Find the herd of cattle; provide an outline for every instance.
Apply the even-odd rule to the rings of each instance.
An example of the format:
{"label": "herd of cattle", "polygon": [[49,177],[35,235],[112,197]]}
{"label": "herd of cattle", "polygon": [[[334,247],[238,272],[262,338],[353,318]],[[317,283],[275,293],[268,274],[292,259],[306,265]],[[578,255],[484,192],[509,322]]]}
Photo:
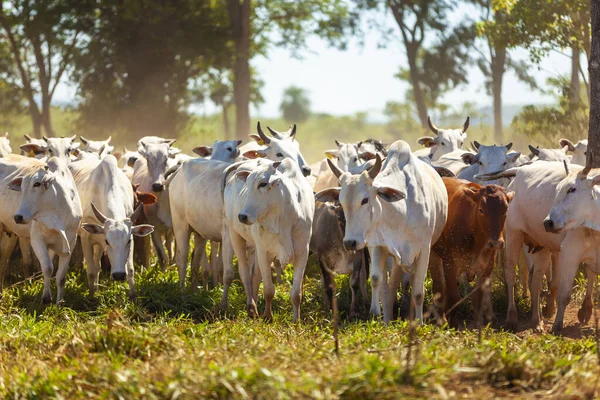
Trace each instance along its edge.
{"label": "herd of cattle", "polygon": [[[21,155],[13,154],[7,134],[0,141],[0,289],[13,251],[18,242],[26,275],[31,271],[34,253],[44,276],[43,303],[52,302],[50,280],[58,257],[56,302],[63,300],[66,274],[79,245],[86,264],[90,296],[96,294],[103,255],[108,257],[111,278],[129,283],[129,297],[135,297],[134,258],[148,268],[150,239],[163,271],[174,257],[182,290],[185,286],[191,235],[194,245],[191,260],[191,286],[197,289],[201,265],[204,284],[224,284],[220,307],[227,307],[228,291],[234,277],[233,256],[237,257],[239,275],[246,294],[248,315],[257,316],[258,287],[262,281],[265,303],[264,318],[272,319],[273,267],[279,280],[282,265],[293,264],[293,281],[290,295],[295,321],[299,319],[304,274],[309,254],[313,253],[320,264],[327,308],[335,293],[333,274],[351,274],[351,316],[359,315],[359,293],[365,303],[367,275],[371,285],[370,314],[392,320],[398,291],[402,284],[401,312],[423,321],[424,282],[429,269],[439,313],[453,325],[458,323],[453,307],[460,299],[459,280],[478,280],[472,299],[477,319],[494,317],[489,286],[494,265],[504,266],[509,303],[506,327],[516,328],[515,283],[518,263],[522,281],[531,278],[532,328],[544,330],[539,304],[544,276],[551,291],[543,314],[549,318],[558,306],[553,332],[560,332],[579,264],[586,263],[589,284],[578,318],[585,324],[592,314],[592,294],[600,240],[600,192],[595,187],[600,179],[585,162],[594,156],[587,154],[587,139],[574,144],[562,138],[559,149],[541,149],[530,146],[530,156],[511,150],[511,144],[486,146],[474,141],[472,151],[465,150],[469,117],[461,129],[441,129],[428,122],[435,136],[418,139],[423,148],[413,153],[407,142],[399,140],[387,148],[376,140],[337,144],[321,162],[308,166],[300,150],[295,125],[285,132],[263,131],[259,122],[250,142],[242,146],[240,141],[220,141],[193,149],[199,157],[189,157],[173,146],[175,140],[152,137],[140,138],[136,150],[113,154],[109,139],[97,142],[80,137],[35,139],[26,135]],[[207,240],[211,242],[210,261],[205,253]]]}

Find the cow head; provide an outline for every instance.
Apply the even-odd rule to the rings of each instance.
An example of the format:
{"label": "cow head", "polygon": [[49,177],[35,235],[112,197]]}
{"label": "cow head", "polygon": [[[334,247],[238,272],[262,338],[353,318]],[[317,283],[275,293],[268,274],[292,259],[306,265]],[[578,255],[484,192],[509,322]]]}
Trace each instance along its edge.
{"label": "cow head", "polygon": [[53,203],[53,199],[56,195],[57,191],[54,185],[56,181],[56,175],[55,168],[51,169],[49,165],[41,164],[26,175],[15,177],[8,185],[8,189],[22,192],[20,205],[13,218],[17,224],[25,224],[29,223],[37,217],[49,203]]}
{"label": "cow head", "polygon": [[43,137],[43,143],[37,139],[33,139],[26,135],[26,139],[30,140],[30,142],[19,147],[27,154],[35,156],[37,158],[42,158],[45,156],[50,157],[56,157],[60,159],[68,165],[72,160],[71,155],[80,145],[80,143],[75,143],[76,134],[69,138],[51,138]]}
{"label": "cow head", "polygon": [[567,148],[567,151],[573,152],[571,163],[581,165],[585,165],[586,161],[587,154],[588,140],[586,139],[578,141],[575,145],[568,139],[560,139],[559,144],[560,148]]}
{"label": "cow head", "polygon": [[431,148],[430,157],[432,161],[436,161],[442,156],[456,150],[461,149],[463,144],[466,139],[466,132],[470,123],[470,117],[467,118],[462,128],[456,129],[439,129],[428,116],[428,123],[430,130],[437,136],[433,137],[422,137],[417,142],[425,147]]}
{"label": "cow head", "polygon": [[565,161],[570,162],[567,156],[568,147],[565,143],[565,146],[560,149],[540,149],[531,145],[528,146],[532,154],[542,161],[558,161],[560,162]]}
{"label": "cow head", "polygon": [[494,184],[483,186],[474,183],[469,185],[473,197],[473,201],[477,204],[477,211],[476,213],[477,225],[480,231],[487,235],[487,247],[490,249],[498,250],[504,247],[504,241],[502,237],[502,233],[509,204],[514,195],[514,192],[506,192],[503,187]]}
{"label": "cow head", "polygon": [[127,271],[127,265],[132,258],[133,244],[132,240],[134,235],[142,237],[149,235],[154,229],[152,225],[145,224],[134,226],[132,221],[135,221],[142,212],[143,206],[141,205],[136,209],[130,217],[122,220],[117,220],[107,217],[98,210],[92,202],[91,206],[95,216],[101,224],[86,223],[82,224],[82,229],[91,234],[98,235],[104,235],[105,241],[105,249],[111,264],[111,275],[115,281],[124,281],[132,271]]}
{"label": "cow head", "polygon": [[86,152],[94,153],[98,154],[100,158],[102,158],[107,155],[112,153],[114,150],[114,146],[110,145],[112,137],[110,135],[106,140],[100,141],[89,140],[82,136],[79,137],[83,145],[83,150],[88,151]]}
{"label": "cow head", "polygon": [[211,146],[200,146],[193,149],[193,152],[201,157],[206,157],[211,156],[211,160],[215,160],[229,162],[235,162],[236,158],[240,155],[239,147],[243,141],[239,140],[233,140],[231,141],[216,141],[211,148]]}
{"label": "cow head", "polygon": [[[472,146],[477,150],[477,154],[467,153],[463,154],[462,158],[465,163],[471,165],[477,165],[479,175],[503,171],[514,166],[522,153],[516,152],[508,153],[512,146],[512,142],[505,146],[486,146],[474,141]],[[499,184],[502,182],[496,181],[491,182],[491,184]]]}
{"label": "cow head", "polygon": [[7,131],[4,136],[0,137],[0,157],[5,157],[8,155],[12,153],[12,149],[10,145],[9,135]]}
{"label": "cow head", "polygon": [[140,156],[140,154],[136,151],[132,151],[127,149],[127,147],[123,147],[123,152],[119,160],[123,160],[123,164],[124,168],[133,168],[135,164],[135,163]]}
{"label": "cow head", "polygon": [[359,157],[363,160],[366,161],[374,160],[378,153],[383,160],[387,156],[388,152],[386,148],[381,141],[370,138],[355,144],[358,150]]}
{"label": "cow head", "polygon": [[[544,226],[546,231],[555,233],[576,228],[588,222],[592,222],[597,221],[596,212],[598,208],[598,200],[600,197],[600,188],[596,185],[600,185],[600,175],[597,175],[598,171],[596,169],[590,178],[591,162],[582,170],[577,166],[563,162],[566,176],[558,185],[556,189],[555,198],[550,211],[544,222]],[[594,158],[591,153],[588,160]]]}
{"label": "cow head", "polygon": [[336,161],[337,166],[344,172],[348,172],[351,168],[356,167],[360,164],[358,150],[358,146],[354,144],[348,144],[340,142],[336,140],[335,142],[338,147],[337,149],[327,150],[325,153],[328,158]]}
{"label": "cow head", "polygon": [[139,152],[147,161],[148,173],[152,183],[151,185],[153,192],[162,192],[165,188],[165,174],[169,168],[168,163],[171,152],[170,153],[171,147],[175,140],[163,140],[161,143],[153,142],[140,141]]}
{"label": "cow head", "polygon": [[[249,151],[243,154],[245,157],[252,158],[263,157],[275,161],[281,161],[286,158],[290,158],[297,163],[305,177],[310,175],[311,170],[300,151],[299,144],[295,139],[296,131],[296,127],[295,123],[287,132],[279,132],[267,127],[273,136],[271,137],[267,136],[262,130],[260,122],[257,122],[257,128],[259,143],[266,147],[256,150]],[[252,139],[257,138],[251,134]]]}
{"label": "cow head", "polygon": [[387,186],[378,185],[375,180],[382,167],[382,160],[378,154],[373,166],[359,175],[354,175],[342,171],[328,159],[328,164],[332,171],[338,178],[341,187],[325,189],[315,195],[316,201],[327,202],[339,201],[344,211],[346,219],[346,226],[344,238],[344,247],[348,250],[361,250],[367,245],[366,241],[369,231],[375,225],[370,222],[382,213],[382,202],[395,202],[405,198],[405,194],[398,190]]}
{"label": "cow head", "polygon": [[236,173],[236,178],[244,181],[247,189],[247,194],[246,203],[238,215],[238,220],[242,223],[248,225],[263,221],[270,213],[275,213],[279,212],[279,206],[285,201],[290,201],[286,197],[284,187],[286,178],[300,174],[297,164],[292,160],[287,158],[280,162],[272,162],[260,164],[251,171],[245,170]]}

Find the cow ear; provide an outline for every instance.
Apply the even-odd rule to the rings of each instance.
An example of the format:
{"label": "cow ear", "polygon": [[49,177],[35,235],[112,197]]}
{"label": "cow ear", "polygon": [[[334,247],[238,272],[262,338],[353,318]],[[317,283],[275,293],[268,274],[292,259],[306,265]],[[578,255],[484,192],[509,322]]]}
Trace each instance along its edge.
{"label": "cow ear", "polygon": [[336,149],[332,149],[330,150],[326,150],[325,153],[328,159],[333,159],[337,156],[338,150]]}
{"label": "cow ear", "polygon": [[137,195],[137,200],[143,204],[148,205],[154,204],[157,202],[157,198],[154,194],[145,192],[138,192]]}
{"label": "cow ear", "polygon": [[255,134],[249,134],[249,137],[253,140],[260,145],[264,145],[264,141],[261,139],[259,135]]}
{"label": "cow ear", "polygon": [[592,187],[596,185],[600,184],[600,175],[598,175],[589,180],[589,184],[591,188]]}
{"label": "cow ear", "polygon": [[263,150],[251,150],[244,153],[243,156],[250,159],[262,158],[266,157],[266,152]]}
{"label": "cow ear", "polygon": [[132,234],[136,236],[143,237],[144,237],[150,234],[154,231],[154,227],[151,225],[145,224],[141,224],[143,225],[139,225],[132,227]]}
{"label": "cow ear", "polygon": [[114,152],[112,154],[117,160],[118,161],[120,160],[123,154],[122,152],[118,151]]}
{"label": "cow ear", "polygon": [[395,202],[403,199],[407,196],[405,194],[398,190],[390,187],[379,187],[381,188],[377,188],[377,193],[379,197],[388,202]]}
{"label": "cow ear", "polygon": [[506,193],[506,195],[508,203],[509,203],[513,200],[515,193],[514,191],[510,191]]}
{"label": "cow ear", "polygon": [[568,149],[568,151],[572,151],[572,153],[575,149],[575,147],[571,141],[567,139],[560,139],[559,142],[559,146],[562,148],[567,147]]}
{"label": "cow ear", "polygon": [[30,157],[34,157],[36,154],[40,153],[44,153],[47,151],[47,147],[39,146],[41,145],[30,143],[25,144],[20,146],[21,150],[25,153]]}
{"label": "cow ear", "polygon": [[360,158],[367,161],[371,160],[376,158],[376,154],[371,152],[366,151],[361,153],[360,154]]}
{"label": "cow ear", "polygon": [[15,191],[21,191],[21,186],[23,178],[22,177],[18,177],[14,179],[8,184],[8,189]]}
{"label": "cow ear", "polygon": [[194,147],[193,152],[201,157],[206,157],[211,155],[213,150],[210,146],[199,146],[195,148]]}
{"label": "cow ear", "polygon": [[81,144],[80,142],[76,142],[72,143],[70,147],[70,151],[73,151],[79,148]]}
{"label": "cow ear", "polygon": [[517,152],[513,153],[507,154],[507,160],[512,163],[516,162],[521,155],[521,153],[520,152]]}
{"label": "cow ear", "polygon": [[250,171],[240,171],[236,173],[236,178],[244,182],[246,182],[248,175],[249,177]]}
{"label": "cow ear", "polygon": [[461,157],[464,163],[468,165],[472,165],[478,162],[477,156],[471,153],[463,153]]}
{"label": "cow ear", "polygon": [[328,202],[333,203],[339,201],[339,199],[340,187],[333,187],[335,188],[331,188],[325,189],[315,194],[315,200],[323,203],[327,203]]}
{"label": "cow ear", "polygon": [[418,143],[423,146],[428,148],[433,146],[436,145],[435,139],[432,137],[422,137],[418,139]]}
{"label": "cow ear", "polygon": [[104,229],[101,225],[88,223],[84,223],[83,225],[82,223],[82,228],[87,232],[91,234],[102,234],[104,233]]}

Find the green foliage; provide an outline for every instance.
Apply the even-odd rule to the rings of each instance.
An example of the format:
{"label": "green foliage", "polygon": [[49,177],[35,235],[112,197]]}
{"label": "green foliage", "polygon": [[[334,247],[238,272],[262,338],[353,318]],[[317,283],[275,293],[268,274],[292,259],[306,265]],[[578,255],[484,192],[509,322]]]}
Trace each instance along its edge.
{"label": "green foliage", "polygon": [[517,135],[523,135],[536,140],[540,145],[556,147],[559,139],[564,138],[576,141],[587,136],[589,120],[589,107],[585,98],[576,103],[570,100],[570,82],[565,79],[551,79],[547,82],[554,90],[558,102],[557,106],[536,107],[531,105],[524,108],[521,113],[514,118],[512,126]]}
{"label": "green foliage", "polygon": [[299,87],[291,86],[284,90],[282,101],[280,108],[283,118],[290,123],[300,123],[306,121],[310,115],[310,101],[305,90]]}

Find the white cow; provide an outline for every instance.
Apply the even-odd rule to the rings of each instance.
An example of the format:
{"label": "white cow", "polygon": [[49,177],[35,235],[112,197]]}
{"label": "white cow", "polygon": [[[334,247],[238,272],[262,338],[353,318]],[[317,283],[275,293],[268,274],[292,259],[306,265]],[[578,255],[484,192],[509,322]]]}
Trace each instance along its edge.
{"label": "white cow", "polygon": [[172,228],[168,192],[166,189],[166,179],[165,175],[170,168],[169,159],[179,153],[171,148],[176,139],[165,139],[153,137],[147,137],[138,140],[138,151],[142,157],[137,159],[134,165],[134,170],[132,181],[133,185],[139,185],[138,190],[145,192],[153,192],[157,197],[157,203],[150,205],[144,205],[144,213],[149,223],[155,227],[152,233],[152,242],[157,253],[160,266],[164,270],[168,263],[168,258],[163,245],[162,236],[167,236]]}
{"label": "white cow", "polygon": [[[479,183],[475,178],[475,175],[480,175],[503,171],[512,167],[515,167],[521,157],[521,153],[517,152],[508,153],[513,144],[511,143],[505,146],[486,146],[474,141],[473,144],[478,154],[465,153],[462,157],[465,163],[470,165],[457,175],[457,178],[467,180],[472,182]],[[497,184],[506,187],[508,180],[499,180],[497,181],[487,182],[487,184]]]}
{"label": "white cow", "polygon": [[27,155],[44,160],[54,157],[60,158],[66,165],[70,164],[72,160],[71,156],[73,151],[80,147],[80,143],[74,142],[76,138],[76,134],[69,138],[57,138],[53,137],[49,138],[43,136],[43,142],[38,139],[34,139],[25,134],[26,139],[30,142],[20,146],[21,150]]}
{"label": "white cow", "polygon": [[80,139],[84,146],[83,146],[82,150],[92,153],[98,154],[100,158],[104,158],[106,155],[111,154],[114,150],[114,146],[110,145],[111,140],[113,136],[109,136],[106,140],[100,141],[89,140],[82,136],[80,136]]}
{"label": "white cow", "polygon": [[293,284],[290,294],[295,321],[299,321],[302,286],[308,255],[315,205],[312,189],[295,160],[285,158],[282,162],[254,161],[244,164],[227,181],[224,188],[225,216],[233,248],[238,259],[239,271],[247,296],[247,308],[251,316],[256,316],[257,312],[251,280],[252,272],[249,268],[246,253],[248,245],[254,247],[257,261],[264,285],[265,309],[263,317],[268,320],[272,318],[272,301],[275,293],[271,273],[271,263],[275,258],[283,265],[290,263],[294,266]]}
{"label": "white cow", "polygon": [[592,272],[589,266],[593,266],[597,272],[600,259],[598,252],[598,244],[600,240],[600,220],[599,216],[600,204],[599,198],[600,192],[600,170],[587,166],[582,170],[574,165],[569,166],[566,162],[564,166],[566,177],[558,183],[553,203],[544,224],[547,231],[557,233],[557,238],[562,238],[558,275],[558,306],[556,318],[552,329],[553,333],[560,333],[563,327],[564,312],[569,302],[576,274],[580,263],[585,262],[588,266],[588,292],[578,315],[580,322],[585,323],[589,321],[592,313],[592,303],[591,294],[597,274]]}
{"label": "white cow", "polygon": [[548,161],[557,161],[561,162],[563,161],[571,162],[567,155],[568,147],[567,145],[559,149],[540,149],[529,145],[528,147],[534,156],[535,160]]}
{"label": "white cow", "polygon": [[10,145],[9,135],[7,131],[4,136],[0,137],[0,157],[5,157],[12,153],[12,149]]}
{"label": "white cow", "polygon": [[[396,141],[390,148],[388,156],[381,172],[381,159],[377,157],[375,165],[358,176],[340,172],[334,164],[328,163],[333,171],[339,176],[341,188],[331,188],[317,193],[316,199],[323,202],[340,200],[346,217],[344,245],[348,250],[358,250],[367,246],[372,259],[370,274],[372,290],[371,314],[380,315],[379,297],[382,296],[384,322],[390,322],[392,315],[392,301],[396,296],[402,266],[412,266],[412,299],[416,312],[415,317],[423,322],[424,282],[428,267],[431,245],[441,236],[447,217],[448,201],[447,192],[441,178],[435,170],[412,153],[408,144],[403,141]],[[391,293],[388,284],[386,261],[389,256],[394,258],[394,267],[392,272]]]}
{"label": "white cow", "polygon": [[82,214],[81,203],[71,173],[63,161],[57,157],[51,157],[47,164],[38,160],[17,155],[11,155],[0,160],[0,178],[2,182],[0,189],[0,220],[3,230],[11,232],[22,238],[30,239],[32,248],[40,263],[44,278],[43,303],[50,303],[52,299],[50,284],[53,271],[53,258],[56,253],[59,257],[58,270],[56,275],[57,289],[57,304],[63,299],[66,275],[72,250],[75,245]]}
{"label": "white cow", "polygon": [[[349,172],[350,170],[354,170],[362,164],[363,164],[362,159],[359,158],[358,147],[356,144],[348,143],[342,143],[336,140],[335,142],[339,148],[337,149],[326,150],[325,153],[328,159],[334,160],[338,168],[344,172]],[[333,186],[337,186],[337,178],[328,167],[317,176],[314,186],[314,191],[319,191]]]}
{"label": "white cow", "polygon": [[210,159],[214,160],[230,162],[234,162],[236,158],[240,156],[240,151],[239,147],[243,141],[240,140],[231,140],[227,141],[215,141],[213,146],[199,146],[193,149],[194,153],[201,157],[210,157]]}
{"label": "white cow", "polygon": [[122,156],[120,157],[119,161],[122,161],[122,169],[129,179],[131,181],[133,177],[135,163],[140,156],[140,154],[136,151],[132,151],[127,149],[127,147],[124,147]]}
{"label": "white cow", "polygon": [[566,139],[560,139],[559,144],[560,147],[563,148],[566,146],[572,153],[571,163],[581,165],[585,165],[586,161],[588,143],[587,139],[580,140],[574,145],[570,140]]}
{"label": "white cow", "polygon": [[[428,124],[431,131],[436,134],[436,137],[421,137],[418,141],[418,143],[430,149],[429,156],[433,162],[435,161],[445,154],[461,149],[466,139],[466,132],[470,123],[470,118],[468,117],[461,129],[439,129],[428,116]],[[420,156],[425,154],[416,154]]]}
{"label": "white cow", "polygon": [[119,170],[116,158],[111,155],[106,155],[102,161],[98,159],[90,159],[72,163],[69,167],[73,175],[83,205],[83,223],[80,230],[80,234],[84,257],[87,267],[88,282],[90,294],[93,297],[97,289],[100,267],[100,257],[105,251],[110,261],[112,278],[116,281],[122,281],[127,280],[129,284],[129,298],[135,297],[133,254],[133,235],[140,236],[148,236],[154,229],[151,225],[132,225],[142,211],[141,204],[134,213],[134,195],[131,183],[123,171]]}
{"label": "white cow", "polygon": [[[543,322],[540,312],[540,303],[539,299],[542,288],[543,278],[551,264],[551,257],[558,261],[557,268],[561,270],[561,243],[565,237],[565,233],[555,234],[547,232],[544,226],[544,220],[551,209],[557,186],[565,176],[565,168],[563,163],[539,161],[532,164],[510,169],[496,174],[478,177],[480,179],[494,179],[514,177],[507,189],[516,192],[507,213],[505,225],[506,259],[505,270],[509,304],[506,323],[508,329],[515,330],[517,326],[517,311],[514,299],[515,268],[524,244],[531,250],[533,261],[533,275],[531,283],[532,307],[532,319],[531,323],[534,330],[543,331]],[[553,313],[558,281],[554,275],[549,283],[550,293],[544,313],[549,318]]]}

